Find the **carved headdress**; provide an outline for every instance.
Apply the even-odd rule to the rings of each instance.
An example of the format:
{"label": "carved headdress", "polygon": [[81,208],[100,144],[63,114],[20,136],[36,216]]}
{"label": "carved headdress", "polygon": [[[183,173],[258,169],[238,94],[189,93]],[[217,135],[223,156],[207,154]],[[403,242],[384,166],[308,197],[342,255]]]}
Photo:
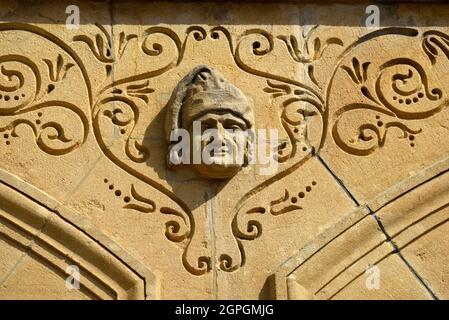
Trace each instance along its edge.
{"label": "carved headdress", "polygon": [[187,126],[196,118],[206,113],[213,112],[229,112],[241,118],[245,121],[248,129],[254,126],[254,119],[252,107],[243,93],[236,87],[226,80],[213,69],[207,66],[201,65],[191,70],[177,85],[167,106],[166,127],[165,125],[167,142],[170,142],[170,135],[173,130]]}

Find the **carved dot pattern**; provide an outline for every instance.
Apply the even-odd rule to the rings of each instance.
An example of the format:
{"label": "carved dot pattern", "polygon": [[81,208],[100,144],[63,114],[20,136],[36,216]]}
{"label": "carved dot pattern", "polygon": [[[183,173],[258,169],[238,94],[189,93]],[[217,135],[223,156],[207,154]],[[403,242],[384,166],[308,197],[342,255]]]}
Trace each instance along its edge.
{"label": "carved dot pattern", "polygon": [[415,136],[413,135],[409,135],[410,145],[412,147],[416,146],[415,145],[415,143],[413,141],[415,140]]}
{"label": "carved dot pattern", "polygon": [[5,144],[9,146],[11,143],[8,139],[12,138],[11,137],[9,133],[5,133],[4,132],[3,137],[6,141],[5,140]]}
{"label": "carved dot pattern", "polygon": [[[415,146],[415,143],[413,141],[415,140],[415,136],[412,134],[411,133],[408,137],[410,141],[410,146],[413,147]],[[380,127],[384,126],[382,121],[380,121],[380,115],[376,115],[377,122],[377,126]],[[419,99],[415,97],[413,100],[414,102],[416,98],[417,99]],[[353,141],[349,141],[352,143],[355,142],[351,139]],[[397,97],[393,97],[394,100]]]}
{"label": "carved dot pattern", "polygon": [[[122,191],[118,189],[117,189],[114,191],[115,187],[114,184],[110,183],[109,185],[110,180],[108,178],[104,178],[103,182],[106,184],[109,184],[108,189],[114,192],[115,196],[120,197],[122,196]],[[131,200],[130,196],[127,196],[127,195],[123,197],[123,201],[126,203],[129,203]]]}
{"label": "carved dot pattern", "polygon": [[[305,198],[307,192],[308,193],[310,193],[312,190],[312,186],[316,186],[317,184],[317,182],[312,180],[311,185],[306,186],[305,190],[306,192],[306,193],[304,192],[302,191],[298,193],[298,197],[302,199]],[[297,202],[297,198],[296,197],[292,197],[291,200],[292,203],[296,203]]]}
{"label": "carved dot pattern", "polygon": [[10,101],[12,99],[16,101],[20,100],[20,98],[24,98],[25,96],[25,94],[17,95],[13,96],[5,95],[0,94],[0,100]]}
{"label": "carved dot pattern", "polygon": [[405,102],[406,104],[417,103],[418,103],[420,99],[424,97],[424,94],[421,92],[420,92],[417,94],[418,95],[411,98],[403,99],[398,99],[398,97],[397,96],[393,96],[393,100],[397,101],[400,105],[401,104]]}

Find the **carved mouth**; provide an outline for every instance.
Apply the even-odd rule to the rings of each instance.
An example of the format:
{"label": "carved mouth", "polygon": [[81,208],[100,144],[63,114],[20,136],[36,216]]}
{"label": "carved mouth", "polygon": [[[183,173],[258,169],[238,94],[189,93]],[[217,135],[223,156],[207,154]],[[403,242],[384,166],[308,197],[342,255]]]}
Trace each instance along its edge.
{"label": "carved mouth", "polygon": [[230,155],[232,154],[228,151],[226,151],[220,150],[222,151],[213,152],[211,155],[212,158],[217,157],[221,157]]}

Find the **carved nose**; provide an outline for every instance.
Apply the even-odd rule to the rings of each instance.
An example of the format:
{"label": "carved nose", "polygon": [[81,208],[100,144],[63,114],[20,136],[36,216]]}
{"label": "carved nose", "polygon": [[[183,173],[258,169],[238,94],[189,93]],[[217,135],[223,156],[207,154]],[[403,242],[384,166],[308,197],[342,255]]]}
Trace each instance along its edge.
{"label": "carved nose", "polygon": [[217,127],[218,135],[220,139],[221,137],[222,141],[225,137],[226,132],[225,131],[224,127],[220,124],[218,124]]}

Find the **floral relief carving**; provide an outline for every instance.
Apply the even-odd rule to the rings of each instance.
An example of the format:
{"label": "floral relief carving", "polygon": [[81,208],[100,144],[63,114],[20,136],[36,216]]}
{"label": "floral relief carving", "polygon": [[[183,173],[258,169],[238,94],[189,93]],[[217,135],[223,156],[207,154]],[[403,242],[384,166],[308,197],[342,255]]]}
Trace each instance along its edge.
{"label": "floral relief carving", "polygon": [[[339,147],[347,153],[359,156],[368,156],[385,145],[389,139],[394,139],[395,134],[399,139],[407,140],[410,147],[414,147],[417,136],[425,133],[414,120],[427,119],[437,114],[447,107],[447,100],[446,95],[442,88],[437,87],[433,84],[437,78],[432,73],[431,67],[419,62],[419,59],[400,56],[374,65],[369,61],[362,62],[354,55],[350,63],[341,65],[340,69],[344,71],[358,89],[359,93],[366,102],[361,103],[357,102],[347,104],[335,112],[335,120],[332,129],[332,136]],[[423,33],[422,46],[423,50],[430,59],[431,64],[435,64],[437,57],[440,57],[437,48],[444,54],[445,42],[431,32]],[[405,38],[418,36],[416,30],[408,29],[397,32]],[[355,121],[350,122],[345,120],[353,117],[360,113],[360,122]],[[419,47],[419,38],[412,43]],[[340,132],[344,126],[345,133]],[[349,126],[354,128],[348,131]]]}
{"label": "floral relief carving", "polygon": [[[111,33],[100,24],[95,24],[98,31],[95,35],[75,34],[72,47],[51,33],[33,25],[0,23],[0,33],[11,30],[32,35],[40,43],[51,43],[52,53],[38,61],[20,53],[20,49],[6,48],[0,57],[0,130],[9,144],[23,133],[18,129],[24,125],[31,128],[37,145],[42,151],[53,156],[61,156],[74,151],[86,142],[88,135],[92,135],[102,151],[115,165],[156,194],[161,194],[173,203],[173,208],[142,195],[136,183],[118,188],[112,177],[104,177],[104,185],[123,202],[123,208],[151,215],[160,214],[166,221],[163,231],[167,239],[183,248],[182,263],[186,270],[197,277],[210,272],[215,264],[224,272],[234,272],[246,264],[245,243],[261,237],[263,228],[261,216],[271,215],[273,219],[286,215],[300,214],[307,209],[301,202],[321,181],[302,182],[304,190],[281,189],[263,204],[256,207],[250,205],[250,199],[297,170],[321,149],[329,131],[331,137],[341,150],[354,156],[368,156],[382,148],[398,135],[414,147],[418,136],[426,134],[416,121],[433,117],[446,108],[448,98],[445,89],[434,85],[433,66],[448,57],[449,37],[441,32],[427,31],[421,35],[414,29],[389,28],[371,33],[349,45],[337,37],[321,37],[317,26],[303,36],[288,34],[275,36],[265,30],[257,28],[234,34],[223,26],[210,27],[188,26],[183,34],[162,25],[149,27],[141,34]],[[276,146],[274,160],[279,168],[272,174],[245,179],[245,188],[224,213],[234,247],[233,251],[219,252],[215,257],[198,249],[197,233],[204,232],[197,225],[197,208],[181,197],[170,183],[148,171],[153,155],[163,151],[151,148],[139,133],[150,112],[170,106],[168,99],[161,104],[158,83],[164,82],[167,74],[177,71],[182,79],[200,64],[185,67],[190,48],[207,41],[225,43],[234,68],[244,76],[263,82],[263,88],[251,93],[273,104],[275,116],[284,135]],[[363,52],[373,39],[382,39],[393,34],[402,40],[421,48],[425,63],[401,55],[385,61],[367,59]],[[215,65],[199,67],[215,80],[222,79],[228,93],[233,89],[240,107],[226,105],[230,98],[218,101],[234,115],[252,128],[254,114],[263,107],[250,105],[242,88],[231,81],[215,75]],[[113,76],[113,64],[126,63],[126,53],[133,44],[143,56],[160,61],[143,73]],[[276,50],[285,50],[286,57],[295,67],[304,69],[305,79],[299,79],[277,72],[275,68],[268,70],[258,67],[257,61],[269,56]],[[90,80],[85,63],[73,48],[88,49],[94,61],[104,67],[105,79],[96,89]],[[330,48],[340,48],[341,52],[325,82],[317,78],[317,63]],[[61,92],[69,89],[76,82],[86,105],[77,105]],[[198,168],[202,179],[198,184],[205,186],[219,174],[209,168]],[[343,99],[345,104],[335,108],[331,98],[339,90],[353,93]],[[231,180],[249,174],[241,167],[218,177]],[[344,77],[347,81],[344,88],[337,82]],[[311,133],[312,123],[318,128]],[[171,89],[176,92],[176,82]]]}

